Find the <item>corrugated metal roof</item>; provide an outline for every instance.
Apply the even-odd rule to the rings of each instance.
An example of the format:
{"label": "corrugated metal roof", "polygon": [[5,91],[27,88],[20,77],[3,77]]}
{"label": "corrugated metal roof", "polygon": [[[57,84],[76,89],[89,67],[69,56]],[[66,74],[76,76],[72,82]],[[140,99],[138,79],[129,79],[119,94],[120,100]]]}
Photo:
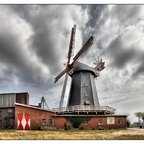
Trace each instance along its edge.
{"label": "corrugated metal roof", "polygon": [[15,102],[16,98],[16,94],[14,93],[8,93],[6,94],[0,94],[0,108],[9,107],[14,107]]}

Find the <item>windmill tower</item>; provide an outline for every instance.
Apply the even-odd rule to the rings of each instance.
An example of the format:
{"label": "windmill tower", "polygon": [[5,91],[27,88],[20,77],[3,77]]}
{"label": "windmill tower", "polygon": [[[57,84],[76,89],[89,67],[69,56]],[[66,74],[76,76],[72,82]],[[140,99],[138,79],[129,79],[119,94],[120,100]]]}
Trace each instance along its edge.
{"label": "windmill tower", "polygon": [[[106,63],[101,61],[103,60],[97,60],[95,64],[96,65],[94,68],[87,65],[79,62],[79,59],[83,57],[93,44],[93,37],[91,36],[81,49],[78,52],[74,57],[72,63],[71,61],[72,51],[74,47],[75,37],[76,29],[76,25],[74,25],[73,29],[72,27],[70,42],[68,53],[68,59],[66,67],[55,79],[55,83],[56,82],[65,74],[65,78],[63,88],[59,106],[59,110],[62,111],[69,111],[73,110],[74,112],[79,110],[86,111],[91,109],[94,112],[99,111],[99,110],[104,112],[113,113],[114,111],[114,109],[106,106],[104,107],[100,107],[95,84],[95,78],[99,76],[99,72],[103,70],[105,68],[104,64]],[[63,104],[64,98],[67,82],[68,74],[72,79],[71,84],[68,101],[67,106],[64,110],[63,108]]]}

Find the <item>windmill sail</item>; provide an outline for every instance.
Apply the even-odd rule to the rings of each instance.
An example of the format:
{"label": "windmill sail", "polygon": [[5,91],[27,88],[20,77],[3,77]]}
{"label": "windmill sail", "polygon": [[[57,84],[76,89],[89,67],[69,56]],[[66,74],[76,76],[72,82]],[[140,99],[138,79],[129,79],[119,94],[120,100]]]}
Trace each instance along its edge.
{"label": "windmill sail", "polygon": [[[92,35],[84,45],[75,56],[73,59],[73,62],[71,64],[67,64],[66,70],[65,68],[55,79],[55,82],[57,82],[64,74],[69,72],[73,66],[74,63],[76,63],[74,62],[78,60],[86,53],[93,43],[93,38]],[[70,62],[70,60],[67,61]],[[70,49],[69,50],[70,52]]]}
{"label": "windmill sail", "polygon": [[87,51],[93,43],[93,37],[91,36],[81,49],[79,51],[74,58],[73,57],[74,62],[82,57]]}
{"label": "windmill sail", "polygon": [[[66,73],[64,82],[61,96],[59,107],[62,107],[63,105],[64,98],[67,84],[68,75],[66,71],[67,71],[70,61],[72,55],[73,47],[74,49],[75,36],[76,30],[76,26],[75,24],[73,28],[72,28],[70,41],[68,53],[68,59],[66,68],[59,76],[59,78]],[[57,80],[59,79],[54,79]]]}
{"label": "windmill sail", "polygon": [[66,73],[65,78],[62,91],[60,102],[59,107],[61,108],[63,105],[64,99],[66,88],[68,76],[68,73],[67,75]]}

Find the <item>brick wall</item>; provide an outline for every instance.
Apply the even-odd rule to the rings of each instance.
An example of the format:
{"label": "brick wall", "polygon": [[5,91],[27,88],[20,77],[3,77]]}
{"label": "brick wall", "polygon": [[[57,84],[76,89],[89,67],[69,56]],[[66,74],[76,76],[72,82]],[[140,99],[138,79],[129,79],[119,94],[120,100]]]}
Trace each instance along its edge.
{"label": "brick wall", "polygon": [[17,128],[18,124],[17,126],[18,115],[22,113],[26,113],[30,115],[30,128],[33,129],[39,129],[39,128],[42,123],[42,119],[45,119],[46,121],[47,126],[48,124],[48,120],[52,118],[51,117],[53,113],[51,112],[46,111],[44,110],[36,109],[29,107],[27,107],[23,106],[17,105],[15,107],[15,120],[16,130]]}
{"label": "brick wall", "polygon": [[[127,127],[126,122],[126,116],[117,115],[115,116],[91,116],[89,117],[87,122],[82,122],[79,126],[79,128],[92,129],[97,129],[101,127],[102,128],[108,129],[123,128]],[[60,116],[62,117],[57,116],[59,117],[55,117],[55,126],[58,128],[63,128],[65,124],[68,121],[65,119],[69,119],[71,118],[66,118],[63,116],[64,117]],[[110,124],[109,119],[112,119],[113,120]],[[74,116],[75,119],[79,117]],[[98,122],[101,121],[101,123]],[[71,122],[72,124],[72,121]]]}
{"label": "brick wall", "polygon": [[61,116],[63,117],[53,117],[54,121],[54,126],[57,128],[64,128],[65,125],[67,121],[65,117]]}
{"label": "brick wall", "polygon": [[[96,129],[100,127],[105,128],[111,129],[115,128],[113,129],[118,128],[125,128],[127,126],[126,123],[126,116],[93,116],[95,117],[91,117],[89,121],[86,123],[81,124],[80,127],[87,128],[87,129],[91,129],[95,128]],[[114,118],[114,123],[110,124],[109,125],[108,120],[110,117]],[[102,123],[99,123],[99,119],[101,121],[102,119]]]}
{"label": "brick wall", "polygon": [[[35,108],[24,106],[16,105],[15,108],[15,124],[17,129],[17,116],[21,113],[26,113],[30,115],[30,128],[33,129],[38,129],[42,123],[43,118],[44,119],[47,126],[49,122],[48,122],[50,118],[52,120],[52,124],[49,126],[59,128],[64,128],[65,124],[67,123],[67,119],[70,119],[70,117],[69,118],[66,116],[60,116],[54,115],[54,113],[50,111],[41,110],[40,108]],[[112,116],[89,116],[87,122],[82,122],[79,126],[79,128],[82,127],[86,129],[98,129],[99,127],[111,129],[120,128],[125,128],[126,126],[126,116],[124,115],[114,115],[116,116],[110,115]],[[72,117],[78,118],[75,116],[70,116]]]}

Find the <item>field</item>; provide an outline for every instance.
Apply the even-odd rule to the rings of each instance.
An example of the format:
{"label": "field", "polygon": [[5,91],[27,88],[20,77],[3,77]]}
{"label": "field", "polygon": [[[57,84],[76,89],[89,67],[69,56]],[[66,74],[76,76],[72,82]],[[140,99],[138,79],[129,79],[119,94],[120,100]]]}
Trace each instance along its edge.
{"label": "field", "polygon": [[67,130],[69,131],[61,130],[57,130],[37,131],[32,130],[30,131],[11,130],[0,130],[0,139],[3,140],[144,140],[144,129],[136,129],[132,128],[132,129],[111,130]]}

